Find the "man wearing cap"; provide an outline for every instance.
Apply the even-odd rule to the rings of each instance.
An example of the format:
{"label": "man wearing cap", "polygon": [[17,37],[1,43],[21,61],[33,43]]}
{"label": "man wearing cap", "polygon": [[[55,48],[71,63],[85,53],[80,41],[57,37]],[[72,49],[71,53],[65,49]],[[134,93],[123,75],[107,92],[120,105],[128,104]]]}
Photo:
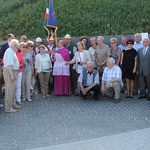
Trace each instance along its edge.
{"label": "man wearing cap", "polygon": [[53,49],[55,48],[54,42],[54,38],[52,36],[49,38],[47,38],[48,45],[47,46],[48,50],[48,54],[51,54]]}
{"label": "man wearing cap", "polygon": [[[66,34],[64,38],[65,45],[68,50],[69,50],[70,58],[72,60],[74,56],[74,55],[77,51],[77,49],[71,42],[71,36],[68,34]],[[70,70],[71,84],[72,94],[77,95],[75,91],[77,87],[76,85],[77,85],[76,79],[77,81],[76,76],[75,68],[73,66],[75,65],[70,65]]]}
{"label": "man wearing cap", "polygon": [[[42,45],[42,39],[39,37],[37,37],[35,41],[36,48],[35,46],[34,50],[37,55],[39,52],[39,46]],[[45,52],[49,51],[48,50],[47,46],[46,48],[45,46]]]}

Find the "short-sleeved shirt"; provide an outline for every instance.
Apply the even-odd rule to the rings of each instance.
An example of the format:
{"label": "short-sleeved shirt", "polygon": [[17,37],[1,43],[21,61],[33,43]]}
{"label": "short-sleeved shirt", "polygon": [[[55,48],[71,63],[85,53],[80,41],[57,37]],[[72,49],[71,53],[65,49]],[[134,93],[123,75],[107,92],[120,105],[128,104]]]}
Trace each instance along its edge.
{"label": "short-sleeved shirt", "polygon": [[108,45],[104,44],[102,47],[102,48],[99,46],[97,46],[95,52],[94,56],[97,58],[98,62],[98,63],[102,64],[110,55],[110,49]]}
{"label": "short-sleeved shirt", "polygon": [[11,65],[13,70],[18,70],[19,68],[19,62],[17,56],[16,57],[16,52],[10,47],[5,51],[4,58],[4,67],[6,68]]}
{"label": "short-sleeved shirt", "polygon": [[22,56],[25,64],[25,67],[23,68],[23,72],[29,72],[31,69],[31,64],[30,64],[32,61],[32,57],[30,53],[28,51],[25,56]]}
{"label": "short-sleeved shirt", "polygon": [[[118,78],[120,79],[120,83],[121,87],[123,86],[122,77],[122,72],[120,68],[121,67],[119,67],[115,65],[116,66],[114,66],[111,68],[106,67],[104,70],[102,78],[102,82],[103,81],[107,82],[113,79]],[[109,86],[112,87],[112,83],[111,82]]]}

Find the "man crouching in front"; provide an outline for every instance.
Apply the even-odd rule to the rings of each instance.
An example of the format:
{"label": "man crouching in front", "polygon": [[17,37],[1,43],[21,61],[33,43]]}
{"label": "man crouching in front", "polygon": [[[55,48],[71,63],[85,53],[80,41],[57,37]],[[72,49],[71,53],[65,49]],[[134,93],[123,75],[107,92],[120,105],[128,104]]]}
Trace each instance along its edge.
{"label": "man crouching in front", "polygon": [[114,58],[108,58],[107,62],[107,66],[104,70],[102,77],[102,82],[101,89],[102,93],[103,93],[109,96],[110,97],[112,97],[115,92],[115,101],[113,102],[117,103],[120,102],[120,89],[123,85],[122,78],[122,72],[120,68],[120,67],[115,65],[115,61]]}
{"label": "man crouching in front", "polygon": [[94,69],[94,66],[93,61],[92,63],[91,61],[87,63],[87,68],[84,68],[78,79],[78,82],[81,89],[81,95],[83,96],[83,100],[86,100],[87,99],[87,95],[88,91],[94,91],[94,100],[98,100],[98,96],[100,91],[99,79],[99,75],[97,70]]}

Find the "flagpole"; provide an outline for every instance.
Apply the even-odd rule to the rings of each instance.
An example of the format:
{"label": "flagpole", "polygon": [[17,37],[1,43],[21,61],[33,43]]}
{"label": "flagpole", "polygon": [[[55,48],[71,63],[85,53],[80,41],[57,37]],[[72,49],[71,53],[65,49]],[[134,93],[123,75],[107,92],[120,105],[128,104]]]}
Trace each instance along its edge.
{"label": "flagpole", "polygon": [[56,26],[55,33],[55,41],[56,47],[58,45],[58,41],[57,34],[57,30],[58,28]]}

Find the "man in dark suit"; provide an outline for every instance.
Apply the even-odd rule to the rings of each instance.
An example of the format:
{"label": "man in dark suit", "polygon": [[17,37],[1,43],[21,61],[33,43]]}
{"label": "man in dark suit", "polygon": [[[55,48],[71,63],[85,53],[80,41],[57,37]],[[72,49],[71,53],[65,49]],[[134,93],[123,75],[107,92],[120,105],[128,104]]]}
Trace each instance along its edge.
{"label": "man in dark suit", "polygon": [[[137,98],[140,99],[147,98],[147,100],[150,100],[150,65],[149,67],[150,63],[150,45],[149,47],[150,42],[148,38],[145,38],[143,41],[143,45],[144,47],[138,50],[138,70],[140,82],[140,97]],[[147,88],[147,92],[146,94],[146,90]]]}
{"label": "man in dark suit", "polygon": [[0,52],[0,59],[4,59],[3,58],[5,51],[9,48],[9,44],[11,40],[15,38],[13,34],[11,34],[11,33],[7,35],[7,42],[2,45]]}

